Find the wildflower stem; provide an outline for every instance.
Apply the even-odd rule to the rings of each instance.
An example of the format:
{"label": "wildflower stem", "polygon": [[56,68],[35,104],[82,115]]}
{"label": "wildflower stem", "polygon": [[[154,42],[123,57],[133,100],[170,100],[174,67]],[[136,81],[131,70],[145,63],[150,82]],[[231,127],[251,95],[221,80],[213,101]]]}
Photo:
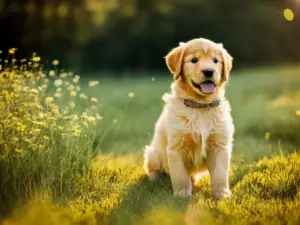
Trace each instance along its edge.
{"label": "wildflower stem", "polygon": [[113,141],[114,140],[115,140],[117,136],[121,125],[124,119],[127,112],[129,106],[131,102],[131,98],[130,98],[124,110],[124,112],[119,123],[118,123],[114,137]]}
{"label": "wildflower stem", "polygon": [[97,149],[99,149],[103,142],[105,137],[106,137],[107,134],[112,125],[111,125],[107,127],[105,131],[104,131],[99,143],[96,148]]}

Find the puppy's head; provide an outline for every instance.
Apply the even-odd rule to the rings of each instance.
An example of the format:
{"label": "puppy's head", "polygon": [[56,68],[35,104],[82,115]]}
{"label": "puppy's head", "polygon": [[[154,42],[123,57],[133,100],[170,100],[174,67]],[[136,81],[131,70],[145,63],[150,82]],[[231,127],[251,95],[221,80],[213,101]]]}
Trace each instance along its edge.
{"label": "puppy's head", "polygon": [[232,57],[223,46],[222,44],[218,44],[203,38],[194,39],[186,43],[180,43],[179,46],[170,51],[165,58],[166,59],[166,63],[169,69],[174,76],[174,79],[181,83],[181,85],[188,85],[188,89],[201,96],[208,96],[212,95],[219,90],[229,77],[229,73],[232,68]]}

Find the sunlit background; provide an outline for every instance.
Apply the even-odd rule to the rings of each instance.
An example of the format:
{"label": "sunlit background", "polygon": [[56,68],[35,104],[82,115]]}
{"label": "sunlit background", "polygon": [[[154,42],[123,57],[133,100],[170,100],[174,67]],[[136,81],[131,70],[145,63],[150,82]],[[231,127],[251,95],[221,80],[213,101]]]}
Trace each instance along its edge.
{"label": "sunlit background", "polygon": [[181,41],[185,41],[197,37],[205,37],[224,44],[234,58],[235,67],[284,63],[297,63],[300,58],[300,49],[295,47],[300,45],[300,20],[297,15],[300,4],[298,0],[274,0],[250,1],[228,0],[213,1],[195,0],[85,0],[42,0],[38,1],[30,0],[1,0],[0,7],[1,26],[3,30],[1,37],[2,50],[17,46],[20,50],[20,57],[35,51],[46,59],[59,58],[64,66],[83,70],[120,72],[125,71],[132,72],[166,70],[163,58],[167,52]]}
{"label": "sunlit background", "polygon": [[[78,225],[113,224],[173,224],[230,224],[234,225],[263,224],[300,224],[300,153],[300,0],[5,0],[0,1],[0,225],[74,224]],[[173,78],[166,66],[164,56],[182,41],[203,37],[222,44],[233,57],[233,69],[226,87],[226,96],[231,104],[235,130],[230,177],[230,182],[233,198],[218,203],[212,199],[209,177],[204,177],[193,191],[193,198],[182,200],[173,197],[171,182],[168,176],[163,176],[155,183],[149,182],[143,169],[143,150],[151,141],[155,125],[163,106],[162,95],[169,91]]]}

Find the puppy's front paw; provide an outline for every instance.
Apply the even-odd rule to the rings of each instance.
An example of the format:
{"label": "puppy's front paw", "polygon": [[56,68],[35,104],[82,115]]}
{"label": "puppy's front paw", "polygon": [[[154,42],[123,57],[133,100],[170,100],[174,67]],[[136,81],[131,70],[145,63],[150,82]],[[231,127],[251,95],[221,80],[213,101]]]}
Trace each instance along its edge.
{"label": "puppy's front paw", "polygon": [[192,191],[188,189],[179,189],[181,190],[174,191],[174,196],[176,197],[183,198],[187,198],[192,196]]}
{"label": "puppy's front paw", "polygon": [[150,173],[148,177],[149,181],[155,182],[154,181],[158,180],[159,176],[159,172],[155,171],[154,171],[150,172]]}
{"label": "puppy's front paw", "polygon": [[232,194],[230,190],[228,189],[220,189],[215,191],[214,190],[213,195],[214,199],[219,201],[220,200],[230,198],[232,197]]}

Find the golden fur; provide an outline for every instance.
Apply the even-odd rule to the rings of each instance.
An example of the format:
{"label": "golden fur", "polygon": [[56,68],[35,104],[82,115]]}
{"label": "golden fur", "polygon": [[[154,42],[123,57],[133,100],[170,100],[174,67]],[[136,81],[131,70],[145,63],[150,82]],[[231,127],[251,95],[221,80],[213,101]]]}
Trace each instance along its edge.
{"label": "golden fur", "polygon": [[[230,104],[225,97],[225,84],[229,78],[229,73],[232,67],[232,58],[222,44],[218,44],[203,38],[197,38],[181,44],[169,52],[165,58],[168,67],[170,71],[174,76],[174,81],[171,86],[171,94],[166,93],[163,97],[165,104],[162,112],[155,126],[155,132],[150,146],[146,146],[144,164],[144,168],[150,180],[156,180],[161,172],[169,174],[172,182],[173,190],[175,196],[186,197],[192,195],[192,187],[200,173],[208,171],[211,178],[211,186],[214,197],[218,199],[230,196],[228,176],[234,130],[233,121],[232,121]],[[184,99],[189,99],[201,103],[209,103],[215,100],[221,100],[220,106],[212,108],[191,108],[184,105]],[[204,73],[207,69],[212,70],[213,74],[209,82],[213,82],[215,88],[212,93],[208,93],[202,90],[202,86],[194,86],[208,80]]]}

